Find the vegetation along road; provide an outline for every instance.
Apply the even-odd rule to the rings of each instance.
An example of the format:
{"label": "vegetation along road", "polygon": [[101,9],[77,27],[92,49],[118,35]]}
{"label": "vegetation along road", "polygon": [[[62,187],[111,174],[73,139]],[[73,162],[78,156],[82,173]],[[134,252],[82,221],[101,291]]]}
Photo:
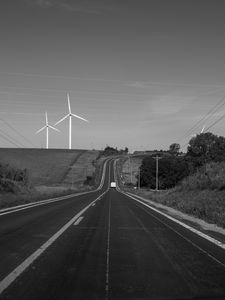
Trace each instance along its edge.
{"label": "vegetation along road", "polygon": [[120,299],[225,299],[225,252],[224,245],[210,241],[192,230],[146,204],[134,196],[128,195],[118,188],[110,187],[110,183],[116,181],[114,172],[115,161],[108,159],[103,169],[102,181],[98,190],[77,195],[62,197],[56,201],[35,203],[35,205],[21,207],[0,211],[0,299],[28,299]]}

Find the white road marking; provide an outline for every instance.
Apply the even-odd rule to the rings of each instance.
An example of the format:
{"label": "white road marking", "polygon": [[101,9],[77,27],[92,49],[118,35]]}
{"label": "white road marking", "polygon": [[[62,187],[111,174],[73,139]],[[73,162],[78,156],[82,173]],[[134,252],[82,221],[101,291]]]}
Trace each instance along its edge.
{"label": "white road marking", "polygon": [[[114,163],[114,172],[115,180],[117,183],[117,188],[116,186],[117,191],[123,194],[140,203],[150,209],[160,214],[178,224],[191,231],[201,237],[205,239],[219,247],[225,250],[225,244],[217,240],[198,230],[164,213],[148,204],[143,202],[144,201],[147,200],[142,197],[137,195],[134,195],[128,192],[123,192],[119,187],[117,178],[116,173],[116,164],[117,160],[115,160]],[[184,236],[176,230],[155,216],[152,216],[157,219],[162,223],[168,227],[182,237],[191,244],[205,254],[218,263],[224,267],[225,267],[225,264],[220,261],[212,255],[200,247]],[[141,201],[137,199],[141,199],[142,201]]]}
{"label": "white road marking", "polygon": [[46,242],[38,249],[26,259],[17,267],[0,282],[0,294],[18,277],[22,274],[22,272],[28,268],[41,254],[69,228],[89,207],[99,199],[99,197],[103,196],[108,190],[107,190],[78,213],[67,223],[57,232]]}
{"label": "white road marking", "polygon": [[[85,217],[81,216],[83,217],[79,217],[74,224],[75,226],[79,225],[79,224],[83,219]],[[92,206],[93,206],[93,205],[92,204]]]}
{"label": "white road marking", "polygon": [[106,270],[106,284],[105,289],[106,293],[106,297],[105,299],[107,300],[108,299],[109,289],[109,264],[110,248],[110,240],[111,224],[111,220],[110,222],[111,216],[111,202],[109,199],[109,206],[108,219],[109,217],[108,221],[108,225],[107,240],[107,253]]}
{"label": "white road marking", "polygon": [[[171,220],[175,222],[189,230],[204,238],[220,247],[223,249],[225,249],[225,244],[215,239],[200,231],[180,221],[176,219],[171,216],[170,216],[151,206],[137,199],[134,199],[137,201],[151,209],[157,212]],[[131,197],[133,196],[128,195]]]}
{"label": "white road marking", "polygon": [[[80,217],[85,211],[97,201],[103,197],[109,190],[109,185],[107,190],[78,213],[67,223],[57,232],[46,242],[26,259],[0,282],[0,294],[12,284],[15,280],[17,278],[50,246]],[[57,198],[40,201],[39,203],[31,203],[27,205],[23,205],[7,209],[0,211],[0,216],[6,214],[13,213],[13,212],[45,204],[52,202],[63,200],[69,198],[80,195],[89,193],[91,192],[86,192],[82,193],[73,195],[69,195]],[[101,182],[97,190],[100,190],[103,186],[105,180],[106,168],[107,163],[110,159],[105,161],[103,169],[103,173],[102,177]],[[108,236],[107,265],[107,272],[109,272],[109,238]],[[108,229],[108,235],[110,235],[110,226]],[[109,179],[110,177],[110,171],[109,173]],[[110,219],[109,221],[109,227],[110,225]],[[107,279],[108,281],[108,274]]]}
{"label": "white road marking", "polygon": [[93,203],[92,206],[95,206],[96,204],[97,203]]}
{"label": "white road marking", "polygon": [[[162,212],[143,201],[145,201],[147,200],[142,197],[128,192],[122,192],[124,191],[120,190],[118,183],[117,186],[117,191],[129,197],[147,207],[169,219],[179,224],[180,225],[196,234],[205,239],[216,245],[225,250],[225,244],[217,240],[198,230],[178,220],[167,214]],[[116,177],[116,173],[116,171],[115,173],[116,165],[116,161],[118,160],[115,160],[114,163],[114,173]],[[117,178],[116,178],[116,182],[117,182]],[[137,200],[140,199],[142,200]]]}
{"label": "white road marking", "polygon": [[[158,213],[175,222],[187,229],[193,232],[203,238],[215,244],[223,249],[225,249],[225,244],[203,233],[184,223],[166,214],[139,200],[127,193],[121,192],[122,193],[145,206],[150,209],[157,212]],[[161,220],[155,216],[151,214],[151,216],[152,216],[160,222],[169,228],[184,239],[195,247],[202,252],[218,263],[224,267],[225,267],[225,265],[224,263],[220,261],[212,255],[202,248],[183,235],[175,229]]]}
{"label": "white road marking", "polygon": [[76,194],[72,194],[65,196],[51,199],[39,201],[34,203],[35,202],[28,204],[20,205],[9,209],[5,209],[9,211],[5,211],[1,210],[0,212],[0,216],[12,213],[19,211],[20,211],[31,208],[38,206],[45,205],[51,203],[60,201],[64,200],[78,196],[88,194],[86,193],[91,193],[97,191],[95,190],[93,191],[92,191]]}

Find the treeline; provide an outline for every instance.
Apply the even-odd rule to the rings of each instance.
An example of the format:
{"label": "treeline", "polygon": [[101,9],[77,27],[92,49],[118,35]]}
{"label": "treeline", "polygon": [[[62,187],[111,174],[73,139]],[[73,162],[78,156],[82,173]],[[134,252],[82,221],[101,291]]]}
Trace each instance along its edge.
{"label": "treeline", "polygon": [[1,193],[6,192],[16,193],[22,191],[27,190],[29,186],[29,179],[28,172],[26,169],[22,170],[14,168],[8,165],[4,165],[0,164],[0,191]]}
{"label": "treeline", "polygon": [[128,154],[128,150],[129,151],[127,147],[124,148],[126,149],[122,149],[118,150],[117,147],[115,148],[109,146],[105,146],[107,147],[101,152],[101,155],[105,156],[109,156],[118,155]]}
{"label": "treeline", "polygon": [[[195,173],[200,168],[211,162],[225,162],[225,137],[215,135],[209,132],[197,135],[190,140],[189,143],[186,154],[180,153],[180,145],[176,143],[171,144],[168,152],[171,156],[165,156],[159,152],[158,155],[159,159],[158,164],[158,169],[159,189],[165,189],[172,188],[185,178]],[[140,182],[141,186],[156,189],[156,153],[154,157],[150,156],[144,158],[140,170]],[[206,169],[202,169],[207,173]]]}

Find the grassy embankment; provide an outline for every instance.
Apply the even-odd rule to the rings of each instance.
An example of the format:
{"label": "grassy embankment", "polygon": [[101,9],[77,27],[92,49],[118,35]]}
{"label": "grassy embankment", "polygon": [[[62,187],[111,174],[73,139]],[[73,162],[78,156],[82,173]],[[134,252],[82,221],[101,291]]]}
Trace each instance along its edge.
{"label": "grassy embankment", "polygon": [[[146,189],[136,190],[129,188],[125,185],[125,189],[131,192],[153,201],[173,208],[189,215],[191,215],[207,222],[215,224],[221,227],[225,228],[225,163],[210,163],[200,169],[193,175],[185,179],[181,182],[173,189],[156,192]],[[126,165],[122,164],[121,171],[126,173]]]}
{"label": "grassy embankment", "polygon": [[[5,193],[0,195],[0,208],[46,199],[48,197],[54,197],[66,194],[89,190],[95,187],[98,183],[99,179],[97,174],[100,173],[101,161],[96,163],[96,159],[99,155],[99,151],[77,150],[49,149],[0,149],[0,164],[8,164],[15,168],[28,170],[30,187],[26,193],[13,194],[11,193]],[[92,183],[84,185],[84,182],[87,176],[93,178]]]}

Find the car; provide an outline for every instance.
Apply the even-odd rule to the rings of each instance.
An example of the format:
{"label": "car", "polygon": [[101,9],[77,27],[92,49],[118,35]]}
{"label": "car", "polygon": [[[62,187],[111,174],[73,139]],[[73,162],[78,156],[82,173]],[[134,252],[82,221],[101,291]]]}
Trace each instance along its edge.
{"label": "car", "polygon": [[112,188],[116,188],[116,182],[111,182],[110,187]]}

